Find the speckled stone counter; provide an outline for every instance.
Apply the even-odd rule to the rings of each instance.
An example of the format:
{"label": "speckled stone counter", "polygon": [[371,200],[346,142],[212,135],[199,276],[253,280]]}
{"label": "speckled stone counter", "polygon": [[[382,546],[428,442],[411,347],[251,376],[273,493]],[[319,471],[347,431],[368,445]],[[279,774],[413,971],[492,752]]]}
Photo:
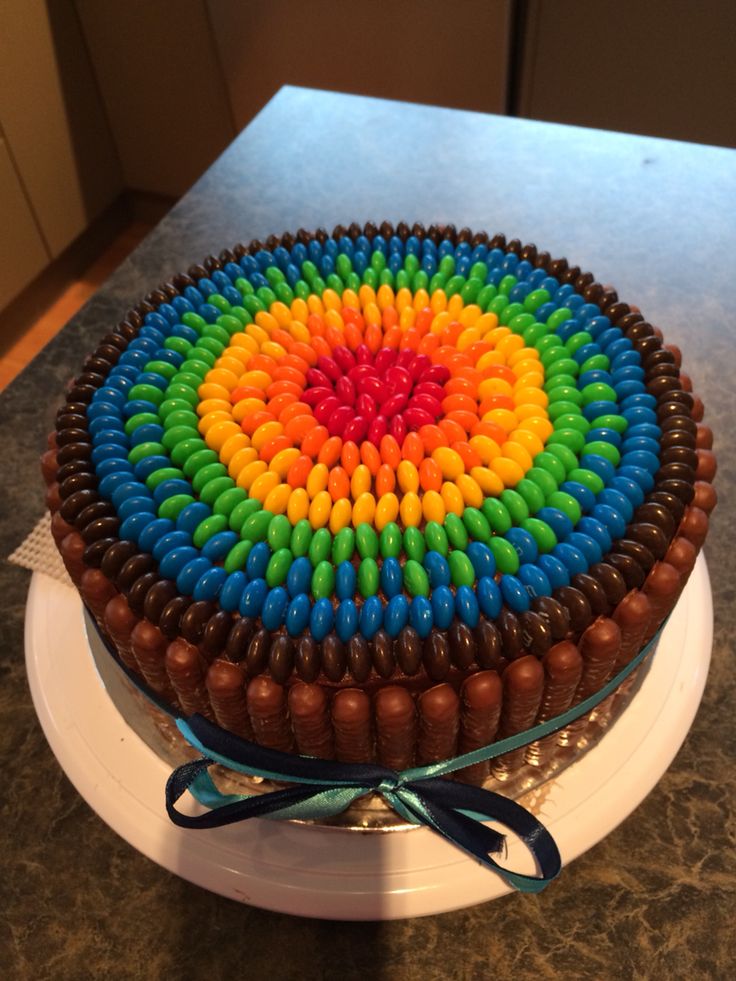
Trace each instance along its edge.
{"label": "speckled stone counter", "polygon": [[0,835],[0,963],[8,978],[133,978],[254,977],[329,979],[565,977],[727,977],[736,942],[735,755],[733,644],[736,573],[731,542],[736,452],[732,412],[736,349],[733,285],[736,268],[736,151],[293,89],[283,89],[78,315],[0,398],[3,454],[0,555],[8,555],[43,512],[43,492],[37,462],[65,385],[97,340],[146,292],[187,266],[234,243],[285,231],[373,219],[446,221],[521,238],[590,269],[679,344],[717,440],[719,500],[706,552],[713,583],[716,623],[711,674],[699,715],[673,765],[646,801],[609,837],[573,864],[540,896],[512,895],[483,906],[423,919],[383,923],[328,923],[268,913],[215,896],[178,879],[138,854],[101,822],[70,785],[46,744],[31,703],[24,670],[23,623],[29,574],[0,562],[0,671],[0,748],[3,759]]}

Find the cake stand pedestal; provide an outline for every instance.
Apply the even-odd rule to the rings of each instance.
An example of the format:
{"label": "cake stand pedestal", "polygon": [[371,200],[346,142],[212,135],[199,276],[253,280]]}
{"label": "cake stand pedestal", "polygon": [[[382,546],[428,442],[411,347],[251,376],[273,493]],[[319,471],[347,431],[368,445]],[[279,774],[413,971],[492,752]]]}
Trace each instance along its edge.
{"label": "cake stand pedestal", "polygon": [[[511,891],[503,881],[427,828],[358,831],[299,823],[262,820],[206,831],[183,830],[170,823],[164,807],[164,788],[171,769],[128,725],[111,700],[95,668],[86,637],[81,602],[76,591],[40,573],[34,573],[28,598],[25,626],[26,663],[34,705],[48,742],[75,788],[106,823],[135,848],[173,873],[212,891],[253,906],[295,915],[342,920],[381,920],[435,914],[491,900]],[[668,768],[688,732],[700,702],[707,675],[712,643],[712,600],[707,568],[702,555],[671,618],[640,690],[606,737],[584,756],[534,792],[533,810],[557,841],[565,866],[605,837],[640,804]],[[521,873],[534,871],[524,848],[510,836],[506,866]]]}

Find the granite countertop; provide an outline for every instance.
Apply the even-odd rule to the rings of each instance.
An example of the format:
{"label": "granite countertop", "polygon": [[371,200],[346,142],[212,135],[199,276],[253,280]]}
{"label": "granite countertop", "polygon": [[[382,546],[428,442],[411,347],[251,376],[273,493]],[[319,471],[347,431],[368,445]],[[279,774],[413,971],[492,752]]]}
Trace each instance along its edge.
{"label": "granite countertop", "polygon": [[237,977],[241,975],[331,979],[539,977],[727,977],[736,939],[733,912],[736,897],[733,632],[736,574],[729,534],[736,480],[728,387],[736,366],[736,317],[732,300],[736,250],[736,151],[305,90],[284,88],[63,331],[0,397],[3,446],[0,556],[7,556],[44,512],[38,461],[65,385],[100,338],[139,298],[171,275],[223,247],[276,232],[374,219],[446,221],[521,238],[589,268],[680,345],[696,391],[703,396],[720,460],[719,497],[706,550],[716,610],[713,661],[703,703],[686,743],[653,793],[619,828],[572,865],[540,896],[513,895],[470,909],[420,919],[381,923],[330,923],[269,913],[216,896],[175,877],[140,855],[102,823],[71,786],[45,742],[31,703],[24,669],[23,620],[29,573],[0,561],[0,666],[0,744],[3,760],[0,880],[0,958],[6,978]]}

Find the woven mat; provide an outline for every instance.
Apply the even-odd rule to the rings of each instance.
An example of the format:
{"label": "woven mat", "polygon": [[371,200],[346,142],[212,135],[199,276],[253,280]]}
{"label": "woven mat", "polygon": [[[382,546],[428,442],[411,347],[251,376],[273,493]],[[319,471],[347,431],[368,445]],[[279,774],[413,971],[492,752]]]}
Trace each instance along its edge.
{"label": "woven mat", "polygon": [[74,588],[55,545],[50,529],[51,517],[48,511],[37,523],[31,532],[23,541],[8,557],[9,562],[34,572],[41,572],[72,588]]}

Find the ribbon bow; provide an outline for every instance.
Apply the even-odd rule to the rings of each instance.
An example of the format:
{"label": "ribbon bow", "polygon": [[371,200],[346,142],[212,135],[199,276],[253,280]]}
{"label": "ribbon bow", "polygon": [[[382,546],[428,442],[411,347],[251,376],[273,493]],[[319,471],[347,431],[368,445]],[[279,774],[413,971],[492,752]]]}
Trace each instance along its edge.
{"label": "ribbon bow", "polygon": [[[515,889],[526,892],[540,892],[561,870],[561,859],[555,842],[542,824],[519,804],[493,792],[451,781],[425,777],[431,766],[400,772],[372,764],[348,764],[292,755],[261,747],[224,731],[199,715],[176,722],[186,739],[205,756],[181,766],[171,774],[166,787],[166,807],[171,820],[180,827],[201,829],[218,827],[255,817],[278,819],[318,819],[340,813],[358,798],[376,792],[407,821],[428,826],[496,872]],[[208,769],[217,762],[237,771],[295,784],[266,794],[226,795],[217,790]],[[504,852],[505,837],[482,821],[498,821],[519,837],[534,858],[539,872],[536,876],[509,871],[490,857]],[[195,817],[178,811],[175,805],[187,789],[202,804],[211,809]]]}

